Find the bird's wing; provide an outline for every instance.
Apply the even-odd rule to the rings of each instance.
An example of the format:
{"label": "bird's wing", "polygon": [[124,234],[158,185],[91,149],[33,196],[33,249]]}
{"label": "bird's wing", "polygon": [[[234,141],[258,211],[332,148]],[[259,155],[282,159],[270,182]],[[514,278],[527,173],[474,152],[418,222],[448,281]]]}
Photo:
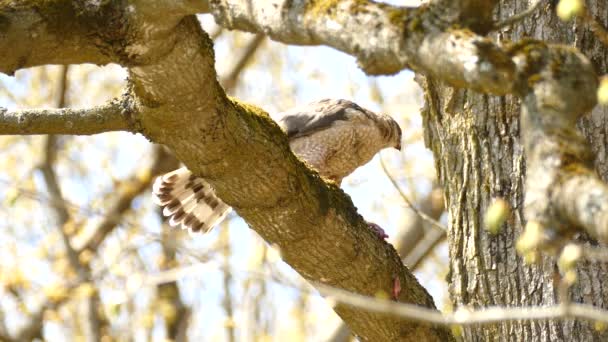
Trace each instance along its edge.
{"label": "bird's wing", "polygon": [[354,116],[361,115],[369,116],[369,112],[351,101],[345,100],[324,99],[324,100],[317,101],[304,106],[294,108],[285,112],[279,113],[273,116],[275,120],[287,134],[289,139],[293,139],[304,136],[326,129],[339,122],[343,122],[350,119]]}
{"label": "bird's wing", "polygon": [[182,229],[187,229],[191,232],[208,232],[230,212],[231,208],[217,197],[211,185],[203,179],[192,174],[188,169],[184,167],[166,174],[157,178],[153,186],[153,199],[155,203],[163,207],[163,215],[169,218],[169,225],[174,226],[181,225]]}

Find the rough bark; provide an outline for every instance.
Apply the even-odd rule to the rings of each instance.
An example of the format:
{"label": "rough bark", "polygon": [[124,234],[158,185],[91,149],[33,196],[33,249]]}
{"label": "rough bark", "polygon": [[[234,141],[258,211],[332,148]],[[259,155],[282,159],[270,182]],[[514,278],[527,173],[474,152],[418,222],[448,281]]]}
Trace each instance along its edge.
{"label": "rough bark", "polygon": [[[537,265],[525,265],[515,251],[515,241],[521,233],[526,220],[523,214],[526,162],[520,137],[520,100],[512,96],[496,97],[447,87],[435,80],[419,78],[426,90],[427,106],[423,113],[426,143],[434,154],[439,177],[442,183],[449,213],[450,274],[449,278],[451,298],[456,306],[465,305],[476,307],[495,305],[513,306],[554,304],[558,301],[557,286],[558,273],[555,258],[545,257]],[[535,323],[525,322],[505,323],[492,326],[464,328],[464,336],[466,341],[572,341],[602,341],[608,338],[607,332],[597,332],[591,323],[576,321],[548,321]],[[541,13],[499,33],[501,39],[517,40],[529,37],[567,44],[573,43],[591,58],[600,74],[606,72],[606,47],[602,47],[582,23],[563,23],[553,14],[555,10],[548,5]],[[571,301],[589,303],[605,309],[608,305],[607,264],[583,262],[578,267],[579,282],[570,291]],[[596,166],[605,181],[608,176],[605,154],[606,125],[605,113],[597,108],[593,114],[579,121],[596,155]],[[510,204],[513,212],[499,234],[493,235],[483,229],[483,214],[494,197],[504,197]],[[503,1],[497,9],[498,16],[505,18],[526,8],[527,1]],[[607,9],[605,3],[598,1],[586,1],[590,8],[605,24]],[[580,236],[581,242],[588,239]]]}

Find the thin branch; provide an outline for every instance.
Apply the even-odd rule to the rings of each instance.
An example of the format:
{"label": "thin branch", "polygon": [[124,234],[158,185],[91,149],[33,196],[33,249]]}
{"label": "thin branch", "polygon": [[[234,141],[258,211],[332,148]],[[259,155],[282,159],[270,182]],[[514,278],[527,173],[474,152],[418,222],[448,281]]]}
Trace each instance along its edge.
{"label": "thin branch", "polygon": [[255,54],[255,53],[264,41],[266,37],[262,34],[256,34],[248,43],[245,48],[240,57],[239,57],[229,73],[224,77],[222,78],[221,82],[224,87],[226,92],[229,93],[233,91],[237,83],[239,77],[245,67]]}
{"label": "thin branch", "polygon": [[125,113],[127,113],[124,103],[120,101],[112,101],[102,106],[84,109],[73,109],[69,108],[51,109],[31,109],[15,110],[11,111],[4,108],[0,108],[0,135],[17,135],[50,134],[87,135],[95,134],[113,131],[129,131],[134,132]]}
{"label": "thin branch", "polygon": [[[412,209],[417,219],[409,220],[408,224],[409,228],[405,232],[400,238],[396,247],[404,262],[410,269],[414,271],[421,265],[423,260],[431,253],[438,244],[446,238],[446,234],[447,228],[441,225],[442,229],[425,229],[425,223],[430,225],[436,228],[436,224],[441,224],[437,221],[445,209],[443,201],[441,201],[441,205],[436,205],[437,200],[435,199],[437,191],[442,191],[435,184],[424,200],[419,203],[421,210],[414,207],[408,197],[401,188],[396,180],[389,171],[381,154],[380,161],[384,172],[387,176],[406,204]],[[379,95],[379,102],[384,106],[384,101],[377,83],[370,78],[370,88]],[[426,220],[422,215],[425,215],[432,220]],[[339,338],[339,331],[335,335]]]}
{"label": "thin branch", "polygon": [[[525,321],[580,319],[595,322],[608,323],[608,310],[603,310],[591,305],[572,303],[564,303],[556,305],[543,307],[534,306],[528,307],[489,307],[473,310],[463,306],[452,313],[443,313],[417,305],[402,303],[375,297],[366,296],[319,283],[313,283],[312,286],[331,303],[352,306],[371,312],[395,316],[411,321],[436,325],[452,325],[473,326],[495,324],[506,322]],[[127,298],[135,295],[142,286],[155,286],[161,283],[171,282],[186,277],[194,275],[200,276],[202,272],[215,272],[222,269],[222,265],[216,262],[210,262],[205,264],[198,264],[176,268],[155,274],[141,275],[134,275],[131,282],[135,285],[128,288]],[[301,291],[312,291],[310,287],[303,287],[285,283],[280,279],[265,271],[242,271],[252,277],[272,281],[286,286],[295,287]]]}
{"label": "thin branch", "polygon": [[[57,145],[58,137],[55,135],[47,135],[45,142],[45,147],[44,160],[40,168],[53,204],[50,206],[55,210],[56,221],[70,267],[77,273],[79,282],[83,282],[89,279],[90,273],[88,269],[79,262],[78,253],[73,247],[70,241],[70,234],[66,229],[70,216],[54,168],[57,155]],[[86,335],[95,341],[100,338],[100,327],[97,306],[87,301],[85,324],[86,328]],[[61,108],[65,106],[67,101],[68,77],[69,66],[63,66],[59,80],[57,102],[57,107]],[[22,333],[40,335],[42,334],[42,325],[40,312],[30,318],[30,322],[22,329]],[[42,305],[43,308],[49,305]]]}
{"label": "thin branch", "polygon": [[413,249],[409,252],[404,259],[404,262],[410,269],[415,271],[421,265],[423,260],[434,250],[436,246],[447,238],[446,231],[441,230],[437,229],[433,229],[425,232],[425,234],[423,238],[417,242]]}
{"label": "thin branch", "polygon": [[117,197],[110,206],[102,221],[97,225],[92,234],[76,244],[76,249],[80,252],[86,249],[93,251],[97,250],[101,244],[105,239],[123,219],[124,213],[130,209],[133,200],[138,196],[149,189],[154,178],[159,175],[170,171],[174,164],[167,160],[168,154],[162,147],[157,145],[155,148],[155,157],[149,169],[137,171],[121,184],[117,191]]}
{"label": "thin branch", "polygon": [[426,214],[417,209],[412,203],[407,196],[401,189],[398,183],[390,173],[387,168],[385,164],[381,154],[379,159],[384,172],[409,208],[417,215],[425,221],[430,224],[434,227],[444,232],[447,232],[447,227],[444,226],[436,220],[432,218]]}
{"label": "thin branch", "polygon": [[[183,342],[187,341],[188,329],[191,320],[192,310],[182,299],[177,282],[178,281],[157,285],[157,296],[163,300],[172,307],[173,315],[163,317],[167,339],[178,342]],[[177,232],[172,229],[161,229],[160,236],[160,243],[162,250],[163,261],[159,266],[161,270],[165,270],[177,265],[176,255],[178,248],[177,242],[175,238]],[[157,145],[155,151],[157,160],[164,160],[163,168],[172,170],[179,168],[179,161],[172,155],[166,152],[164,148]],[[106,263],[106,267],[110,268],[118,261],[124,259],[120,256],[124,253],[121,252],[113,262]],[[167,220],[162,214],[162,208],[156,208],[156,213],[161,222]],[[160,173],[163,171],[157,167],[153,167],[153,173]],[[184,248],[180,248],[182,255],[186,254]],[[101,272],[102,275],[106,272]]]}
{"label": "thin branch", "polygon": [[535,0],[527,9],[504,20],[499,22],[494,25],[493,30],[497,30],[514,24],[533,14],[539,8],[543,1],[544,0]]}
{"label": "thin branch", "polygon": [[[17,196],[23,196],[29,199],[34,200],[47,205],[52,206],[56,205],[57,201],[53,199],[47,194],[41,192],[35,191],[30,190],[22,187],[16,186],[12,182],[8,180],[0,179],[0,182],[6,184],[4,185],[13,186],[13,189],[17,191]],[[64,199],[64,202],[70,211],[77,213],[84,216],[101,216],[105,218],[109,216],[104,210],[91,207],[92,206],[80,206],[74,203]],[[139,224],[131,221],[130,226],[138,226]],[[119,215],[114,215],[113,218],[119,218]],[[73,244],[78,245],[78,242]]]}
{"label": "thin branch", "polygon": [[[187,341],[187,335],[188,327],[190,322],[191,310],[182,300],[177,282],[169,282],[157,286],[157,297],[172,307],[171,315],[164,315],[164,321],[165,329],[167,338],[172,341],[181,342]],[[160,267],[164,270],[171,266],[177,264],[176,257],[176,247],[174,241],[174,235],[172,231],[168,230],[164,230],[161,234],[161,242],[163,261]],[[159,209],[158,216],[163,217]]]}
{"label": "thin branch", "polygon": [[230,342],[236,342],[236,335],[234,319],[235,319],[232,298],[231,283],[232,285],[232,275],[230,262],[230,258],[232,254],[230,240],[230,232],[228,220],[226,220],[221,224],[220,231],[220,243],[223,247],[221,249],[223,268],[223,273],[222,278],[224,291],[222,305],[226,315],[226,319],[229,320],[225,325],[227,340]]}
{"label": "thin branch", "polygon": [[211,32],[208,33],[211,39],[215,41],[216,39],[224,33],[224,28],[221,26],[217,26],[215,30]]}
{"label": "thin branch", "polygon": [[562,304],[545,307],[521,307],[517,308],[495,307],[488,307],[477,310],[469,310],[465,308],[460,308],[453,313],[445,314],[419,306],[365,296],[321,284],[314,284],[321,294],[325,296],[327,300],[360,308],[374,312],[398,316],[409,320],[439,325],[461,325],[466,326],[494,324],[515,321],[562,320],[576,318],[594,322],[608,323],[608,311],[590,305],[573,303],[569,304]]}

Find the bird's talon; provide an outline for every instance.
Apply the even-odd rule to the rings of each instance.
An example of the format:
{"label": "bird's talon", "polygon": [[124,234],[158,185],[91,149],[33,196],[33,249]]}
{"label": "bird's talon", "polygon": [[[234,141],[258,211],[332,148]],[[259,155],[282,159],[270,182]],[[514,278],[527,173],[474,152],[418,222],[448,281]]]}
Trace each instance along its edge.
{"label": "bird's talon", "polygon": [[397,276],[393,278],[392,298],[393,300],[397,300],[401,291],[401,289],[400,278]]}
{"label": "bird's talon", "polygon": [[389,237],[383,229],[378,225],[374,223],[368,222],[367,221],[368,226],[379,238],[384,240],[385,239]]}

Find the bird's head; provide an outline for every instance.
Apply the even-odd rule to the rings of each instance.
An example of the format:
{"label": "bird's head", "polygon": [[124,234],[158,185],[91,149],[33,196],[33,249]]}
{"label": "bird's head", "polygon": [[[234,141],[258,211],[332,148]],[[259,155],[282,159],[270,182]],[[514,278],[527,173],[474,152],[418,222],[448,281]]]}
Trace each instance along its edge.
{"label": "bird's head", "polygon": [[398,123],[390,116],[385,114],[383,117],[385,125],[386,131],[386,135],[385,133],[387,147],[393,147],[397,149],[397,150],[401,150],[402,131]]}

